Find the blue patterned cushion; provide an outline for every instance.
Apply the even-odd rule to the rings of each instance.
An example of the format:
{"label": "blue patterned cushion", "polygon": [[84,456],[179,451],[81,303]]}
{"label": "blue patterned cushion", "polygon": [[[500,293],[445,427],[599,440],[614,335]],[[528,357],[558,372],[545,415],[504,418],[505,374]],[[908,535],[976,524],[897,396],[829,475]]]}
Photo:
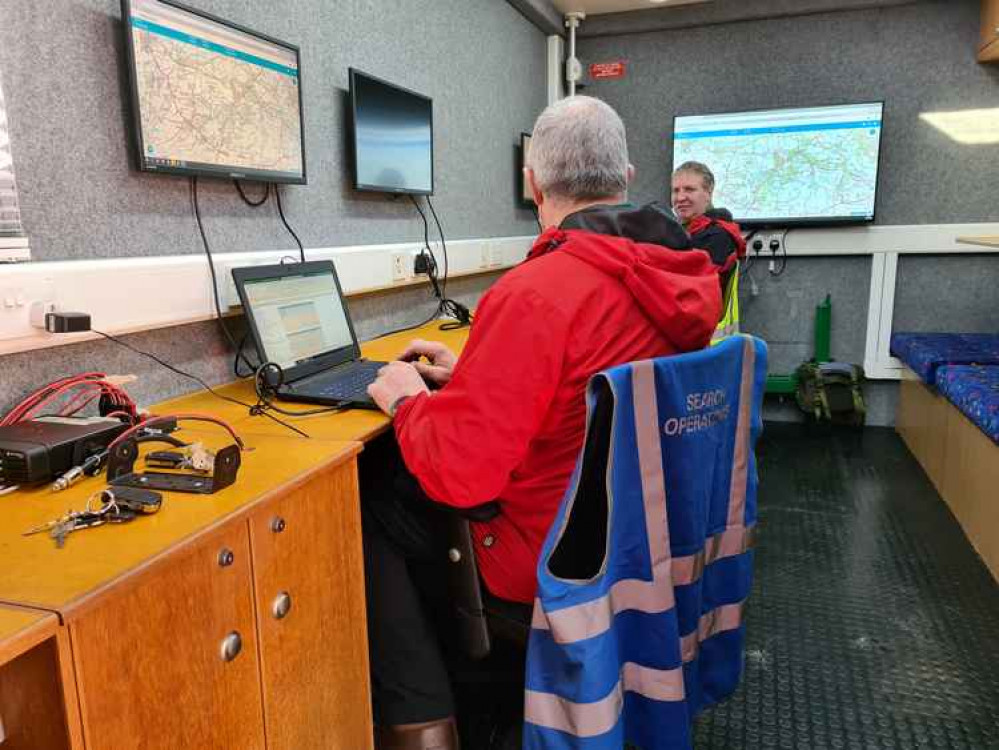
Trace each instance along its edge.
{"label": "blue patterned cushion", "polygon": [[891,353],[900,359],[921,377],[928,385],[934,385],[937,379],[937,368],[943,365],[962,365],[966,364],[991,365],[999,365],[999,334],[908,333],[896,333],[891,336],[890,347]]}
{"label": "blue patterned cushion", "polygon": [[995,442],[999,445],[999,366],[977,366],[952,365],[940,367],[937,372],[937,389],[977,425]]}

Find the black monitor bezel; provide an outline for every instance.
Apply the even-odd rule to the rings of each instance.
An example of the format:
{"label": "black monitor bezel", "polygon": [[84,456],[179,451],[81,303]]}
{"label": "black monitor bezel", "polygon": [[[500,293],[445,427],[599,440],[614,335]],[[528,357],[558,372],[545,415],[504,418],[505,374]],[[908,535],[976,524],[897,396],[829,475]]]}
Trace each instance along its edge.
{"label": "black monitor bezel", "polygon": [[519,198],[522,205],[530,207],[536,207],[535,201],[531,198],[525,197],[527,185],[526,177],[527,159],[527,150],[525,141],[533,137],[533,133],[521,132],[520,137],[520,161]]}
{"label": "black monitor bezel", "polygon": [[735,222],[741,227],[749,229],[784,228],[813,228],[869,225],[875,223],[881,194],[881,172],[884,148],[884,140],[886,100],[868,100],[870,101],[827,103],[789,107],[763,107],[752,109],[740,109],[700,114],[674,114],[672,125],[671,162],[670,175],[676,167],[675,160],[676,120],[683,117],[705,117],[719,115],[751,114],[757,112],[784,112],[807,109],[859,106],[881,104],[881,125],[879,132],[878,154],[874,204],[871,217],[806,218],[802,217],[791,219],[778,218],[750,219],[741,220],[735,216]]}
{"label": "black monitor bezel", "polygon": [[246,297],[245,283],[268,279],[276,279],[328,272],[332,274],[336,290],[343,305],[352,343],[324,354],[317,355],[309,359],[287,368],[283,368],[285,382],[291,382],[360,358],[360,348],[350,314],[334,264],[330,259],[302,263],[253,266],[232,269],[232,275],[242,307],[247,319],[251,338],[262,364],[266,355],[256,320]]}
{"label": "black monitor bezel", "polygon": [[[435,176],[435,151],[433,98],[377,77],[353,67],[348,68],[349,80],[351,158],[353,189],[360,192],[370,192],[403,195],[413,195],[434,196]],[[390,187],[367,184],[359,182],[358,157],[358,146],[356,134],[357,106],[355,76],[360,76],[371,81],[398,91],[427,101],[430,105],[430,117],[431,139],[430,145],[431,167],[431,183],[429,191]]]}
{"label": "black monitor bezel", "polygon": [[138,93],[134,44],[130,23],[132,0],[121,0],[123,30],[125,42],[131,98],[131,106],[134,136],[138,151],[136,156],[139,171],[148,173],[228,179],[240,179],[279,184],[307,184],[307,160],[305,144],[305,122],[301,52],[298,46],[272,37],[174,0],[156,0],[161,3],[200,17],[212,22],[255,37],[265,42],[283,47],[294,52],[298,71],[298,87],[302,165],[301,177],[270,171],[258,170],[212,168],[204,165],[192,166],[175,166],[151,165],[146,162],[139,97]]}

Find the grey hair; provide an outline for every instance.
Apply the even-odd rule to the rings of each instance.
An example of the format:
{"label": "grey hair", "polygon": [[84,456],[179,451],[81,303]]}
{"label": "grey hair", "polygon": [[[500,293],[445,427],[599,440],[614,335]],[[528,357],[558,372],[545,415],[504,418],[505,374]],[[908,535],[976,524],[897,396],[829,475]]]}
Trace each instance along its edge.
{"label": "grey hair", "polygon": [[535,123],[527,163],[533,171],[537,187],[543,194],[576,200],[590,200],[610,197],[626,192],[628,180],[628,155],[625,128],[620,116],[605,102],[588,96],[573,96],[556,102],[545,109]]}
{"label": "grey hair", "polygon": [[674,177],[681,173],[690,173],[698,175],[702,178],[705,189],[709,192],[713,192],[715,185],[715,178],[713,173],[708,166],[700,162],[693,161],[689,161],[680,165],[673,173]]}

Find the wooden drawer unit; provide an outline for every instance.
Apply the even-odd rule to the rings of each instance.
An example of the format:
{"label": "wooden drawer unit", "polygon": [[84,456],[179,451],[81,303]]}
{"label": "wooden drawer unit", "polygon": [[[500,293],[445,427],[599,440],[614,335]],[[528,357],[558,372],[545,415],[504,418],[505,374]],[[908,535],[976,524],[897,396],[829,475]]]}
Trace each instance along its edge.
{"label": "wooden drawer unit", "polygon": [[[251,580],[250,546],[245,521],[237,520],[191,545],[171,554],[169,559],[101,598],[69,623],[87,750],[120,750],[127,748],[174,750],[180,748],[257,750],[265,748]],[[223,643],[228,637],[231,651],[223,657]],[[233,657],[232,642],[238,638],[240,649]]]}
{"label": "wooden drawer unit", "polygon": [[319,474],[290,495],[269,502],[252,514],[249,522],[259,634],[265,720],[268,750],[300,750],[307,748],[338,750],[363,750],[371,747],[371,712],[368,673],[363,567],[356,465],[354,460]]}

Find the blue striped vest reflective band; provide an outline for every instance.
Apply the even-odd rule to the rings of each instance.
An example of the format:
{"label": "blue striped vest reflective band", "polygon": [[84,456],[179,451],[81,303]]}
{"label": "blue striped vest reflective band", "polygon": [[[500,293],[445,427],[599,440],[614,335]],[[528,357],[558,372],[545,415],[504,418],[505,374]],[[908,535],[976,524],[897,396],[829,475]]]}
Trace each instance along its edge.
{"label": "blue striped vest reflective band", "polygon": [[723,302],[724,306],[723,315],[712,335],[711,345],[716,345],[726,338],[740,332],[739,284],[740,272],[740,265],[737,261],[731,274],[724,296]]}
{"label": "blue striped vest reflective band", "polygon": [[766,372],[766,345],[750,336],[738,335],[703,351],[616,367],[592,377],[587,389],[587,431],[583,450],[539,560],[537,596],[529,642],[525,696],[525,750],[620,750],[626,741],[646,750],[690,750],[692,719],[701,708],[732,694],[741,676],[744,636],[743,609],[752,581],[752,537],[756,519],[756,470],[753,447],[762,427],[760,412]]}

